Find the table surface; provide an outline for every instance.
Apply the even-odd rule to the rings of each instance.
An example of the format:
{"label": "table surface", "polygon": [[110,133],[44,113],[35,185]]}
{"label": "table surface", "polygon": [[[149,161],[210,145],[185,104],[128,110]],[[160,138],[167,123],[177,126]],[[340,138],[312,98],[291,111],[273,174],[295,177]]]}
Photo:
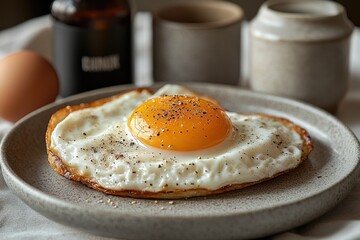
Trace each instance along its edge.
{"label": "table surface", "polygon": [[[0,239],[99,239],[109,239],[88,234],[59,224],[47,219],[27,206],[8,189],[0,172]],[[342,202],[329,212],[317,219],[300,227],[267,238],[277,240],[288,239],[292,240],[306,239],[360,239],[360,179],[358,179],[356,186]],[[29,49],[39,52],[51,61],[51,22],[48,16],[33,19],[15,27],[0,32],[0,56],[21,49]],[[356,28],[352,37],[350,76],[350,88],[345,98],[340,105],[336,117],[351,129],[359,139],[360,133],[360,29]],[[150,54],[151,42],[151,16],[147,13],[138,13],[135,19],[135,84],[140,85],[147,85],[152,82],[151,73],[151,58]],[[248,80],[247,25],[245,22],[243,27],[242,78]],[[0,140],[13,125],[0,119]]]}

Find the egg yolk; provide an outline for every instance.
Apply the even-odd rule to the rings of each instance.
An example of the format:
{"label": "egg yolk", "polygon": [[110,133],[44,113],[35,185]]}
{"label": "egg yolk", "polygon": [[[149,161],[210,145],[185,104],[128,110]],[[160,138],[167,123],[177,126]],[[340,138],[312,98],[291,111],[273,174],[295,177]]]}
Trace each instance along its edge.
{"label": "egg yolk", "polygon": [[132,135],[142,143],[156,148],[181,151],[188,151],[204,149],[215,145],[223,141],[229,134],[231,127],[230,121],[223,109],[217,105],[201,98],[191,96],[179,95],[161,96],[146,101],[133,111],[128,121],[128,126]]}

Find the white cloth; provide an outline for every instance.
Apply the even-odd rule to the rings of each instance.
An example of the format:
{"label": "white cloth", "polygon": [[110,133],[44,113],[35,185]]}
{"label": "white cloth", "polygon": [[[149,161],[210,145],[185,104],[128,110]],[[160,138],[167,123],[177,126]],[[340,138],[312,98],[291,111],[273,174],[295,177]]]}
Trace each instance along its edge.
{"label": "white cloth", "polygon": [[[7,187],[0,172],[0,239],[34,239],[38,240],[47,239],[109,239],[91,235],[59,224],[47,219],[30,208],[15,196]],[[268,239],[281,240],[340,239],[360,239],[360,180],[344,201],[323,216],[305,225],[271,237]],[[11,29],[0,32],[0,56],[21,49],[31,49],[41,53],[51,61],[51,21],[47,15],[24,23]],[[360,29],[356,29],[353,36],[352,43],[351,68],[351,83],[350,90],[340,107],[337,117],[353,130],[356,135],[360,137]],[[135,80],[138,85],[146,85],[152,82],[151,73],[150,40],[151,36],[149,14],[137,14],[135,21],[135,55],[137,56],[135,64],[136,69]],[[12,126],[11,124],[0,120],[0,139]],[[247,67],[247,53],[243,51],[243,67]],[[242,73],[247,74],[246,68]],[[247,42],[245,37],[244,46]]]}

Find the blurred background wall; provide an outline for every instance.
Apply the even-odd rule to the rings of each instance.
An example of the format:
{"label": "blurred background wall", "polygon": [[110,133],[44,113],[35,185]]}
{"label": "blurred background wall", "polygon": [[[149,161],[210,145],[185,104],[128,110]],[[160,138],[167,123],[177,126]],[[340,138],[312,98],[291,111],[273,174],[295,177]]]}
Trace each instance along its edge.
{"label": "blurred background wall", "polygon": [[51,0],[0,0],[0,29],[4,29],[15,25],[34,17],[43,15],[49,13],[50,11]]}
{"label": "blurred background wall", "polygon": [[[46,14],[50,13],[50,7],[52,0],[0,0],[0,30],[13,26],[34,17],[40,16]],[[138,11],[153,11],[162,6],[176,1],[182,1],[180,0],[130,0]],[[357,26],[360,26],[360,1],[356,0],[335,0],[345,6],[349,17]],[[227,0],[229,1],[237,3],[241,5],[245,11],[247,19],[251,19],[256,13],[259,7],[265,0]],[[98,0],[101,1],[106,1],[104,0]]]}

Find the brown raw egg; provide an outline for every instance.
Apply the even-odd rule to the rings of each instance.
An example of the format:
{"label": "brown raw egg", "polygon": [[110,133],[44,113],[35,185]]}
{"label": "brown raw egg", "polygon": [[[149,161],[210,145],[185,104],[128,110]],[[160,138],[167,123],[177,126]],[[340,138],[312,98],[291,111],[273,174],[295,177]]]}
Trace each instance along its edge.
{"label": "brown raw egg", "polygon": [[55,70],[51,63],[39,54],[32,51],[22,50],[8,55],[0,60],[0,117],[11,122],[15,122],[24,116],[36,109],[54,101],[58,95],[59,91],[59,81]]}

